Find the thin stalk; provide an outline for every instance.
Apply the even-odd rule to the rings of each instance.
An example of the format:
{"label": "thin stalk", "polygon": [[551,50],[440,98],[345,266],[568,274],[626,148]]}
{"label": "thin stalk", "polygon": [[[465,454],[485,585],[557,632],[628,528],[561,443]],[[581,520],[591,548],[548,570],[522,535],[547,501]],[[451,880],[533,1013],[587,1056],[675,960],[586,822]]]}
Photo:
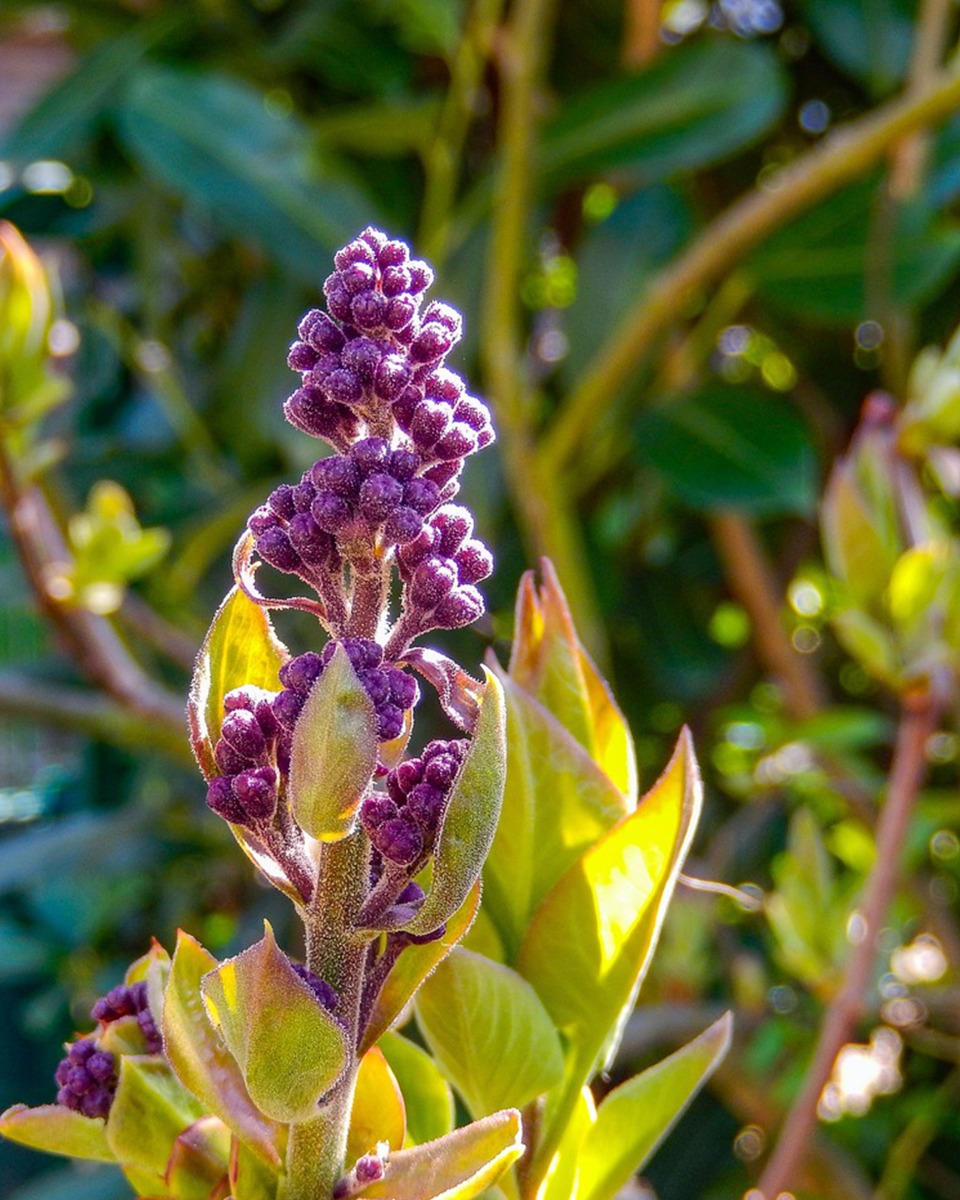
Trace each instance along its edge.
{"label": "thin stalk", "polygon": [[753,248],[804,211],[862,175],[881,160],[895,143],[911,132],[941,123],[960,106],[960,73],[951,69],[931,76],[928,89],[918,96],[908,95],[889,102],[868,115],[841,128],[778,174],[774,187],[758,188],[741,199],[710,224],[679,257],[653,279],[636,305],[624,317],[575,386],[543,444],[541,451],[542,466],[554,473],[573,461],[594,425],[609,408],[639,364],[684,310],[690,296],[725,275]]}
{"label": "thin stalk", "polygon": [[317,888],[311,902],[304,911],[308,968],[333,986],[341,999],[337,1014],[344,1020],[348,1060],[343,1075],[325,1099],[316,1118],[292,1127],[288,1146],[287,1169],[282,1192],[283,1200],[330,1200],[335,1183],[344,1175],[348,1128],[358,1065],[356,1049],[358,1043],[362,986],[367,947],[349,937],[366,898],[368,871],[368,845],[364,834],[360,833],[322,846]]}
{"label": "thin stalk", "polygon": [[773,1200],[796,1185],[816,1126],[819,1099],[833,1069],[839,1051],[849,1041],[864,1010],[866,994],[875,960],[877,937],[899,881],[899,861],[914,804],[926,772],[925,746],[937,726],[938,707],[929,693],[904,696],[886,803],[878,819],[876,834],[876,860],[868,878],[860,913],[863,935],[853,949],[844,973],[843,984],[827,1011],[804,1084],[787,1115],[777,1143],[757,1186],[765,1200]]}

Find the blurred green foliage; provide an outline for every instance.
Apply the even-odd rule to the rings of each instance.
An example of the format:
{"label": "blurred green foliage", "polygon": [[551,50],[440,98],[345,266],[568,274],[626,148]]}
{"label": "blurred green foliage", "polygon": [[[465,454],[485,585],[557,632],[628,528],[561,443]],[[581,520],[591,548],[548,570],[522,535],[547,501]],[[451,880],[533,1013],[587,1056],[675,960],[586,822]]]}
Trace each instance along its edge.
{"label": "blurred green foliage", "polygon": [[[722,1001],[737,1007],[738,1047],[647,1171],[659,1200],[730,1200],[748,1190],[773,1125],[798,1086],[847,947],[847,916],[872,860],[871,820],[892,743],[891,701],[833,639],[826,622],[843,604],[822,569],[813,523],[821,480],[852,430],[864,394],[881,385],[916,407],[926,385],[907,370],[922,346],[946,343],[960,319],[960,116],[870,162],[693,285],[664,316],[648,349],[601,399],[573,453],[532,458],[600,363],[615,327],[684,257],[741,195],[774,196],[836,124],[861,117],[903,90],[930,3],[841,0],[675,0],[667,5],[479,0],[129,0],[7,1],[0,9],[0,64],[1,89],[23,114],[0,133],[0,213],[42,252],[55,281],[50,345],[68,380],[32,412],[24,483],[37,485],[72,543],[77,595],[116,626],[151,680],[183,697],[192,653],[229,581],[229,549],[247,513],[276,481],[303,471],[314,448],[282,421],[281,403],[293,386],[283,360],[300,312],[316,302],[331,251],[370,221],[408,238],[439,267],[435,294],[463,309],[467,333],[457,364],[496,405],[501,455],[484,455],[465,480],[482,535],[498,549],[485,636],[505,658],[515,584],[538,551],[551,553],[633,728],[646,783],[683,719],[692,723],[709,790],[693,873],[766,891],[766,915],[693,891],[681,894],[615,1071],[622,1078],[700,1030]],[[6,1016],[0,1102],[48,1100],[59,1042],[155,934],[169,945],[182,923],[216,953],[253,940],[264,914],[285,934],[283,908],[250,882],[226,832],[204,809],[200,776],[105,702],[37,609],[11,543],[0,546],[0,995]],[[960,942],[960,744],[951,720],[927,745],[931,772],[906,849],[909,877],[892,910],[861,1039],[881,1024],[900,1039],[897,1088],[821,1131],[803,1196],[929,1200],[959,1196]],[[105,1199],[126,1193],[111,1178],[65,1171],[2,1145],[0,1170],[14,1200]],[[894,953],[933,935],[944,963],[912,973]],[[759,555],[773,593],[773,621],[748,570]],[[462,661],[478,661],[485,645],[474,632],[458,635]],[[52,76],[28,104],[11,80],[35,76]],[[795,660],[792,672],[769,656],[770,637]],[[531,123],[523,118],[523,75],[533,78]],[[309,627],[289,618],[283,630],[293,646]],[[505,316],[498,285],[519,305]]]}

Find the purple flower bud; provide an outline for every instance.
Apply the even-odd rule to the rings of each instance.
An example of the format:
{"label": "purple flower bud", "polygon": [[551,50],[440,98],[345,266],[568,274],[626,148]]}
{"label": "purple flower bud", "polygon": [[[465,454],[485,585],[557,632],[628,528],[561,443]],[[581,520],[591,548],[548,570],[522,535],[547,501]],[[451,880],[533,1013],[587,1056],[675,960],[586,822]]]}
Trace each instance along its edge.
{"label": "purple flower bud", "polygon": [[421,260],[410,260],[407,265],[410,276],[410,290],[415,293],[421,293],[429,288],[434,283],[434,274],[430,266]]}
{"label": "purple flower bud", "polygon": [[343,270],[354,263],[362,262],[372,266],[376,261],[376,255],[373,248],[365,241],[358,238],[348,244],[334,254],[334,261],[338,270]]}
{"label": "purple flower bud", "polygon": [[491,553],[483,543],[477,540],[469,540],[460,548],[455,557],[459,582],[463,584],[474,584],[486,578],[493,572],[493,559]]}
{"label": "purple flower bud", "polygon": [[232,824],[245,824],[247,819],[246,813],[233,791],[231,776],[218,776],[211,780],[208,786],[206,802],[209,808],[219,816]]}
{"label": "purple flower bud", "polygon": [[310,513],[299,513],[291,520],[288,530],[288,536],[303,562],[311,565],[322,566],[330,560],[334,552],[334,543],[329,532],[321,529]]}
{"label": "purple flower bud", "polygon": [[331,492],[319,492],[311,507],[311,516],[319,528],[333,534],[341,533],[350,523],[353,517],[351,507],[347,501]]}
{"label": "purple flower bud", "polygon": [[456,478],[462,467],[462,461],[439,462],[424,472],[423,478],[434,484],[438,488],[438,492],[443,491],[445,498],[450,498],[446,494],[450,490],[447,485]]}
{"label": "purple flower bud", "polygon": [[214,758],[219,769],[226,775],[233,775],[248,768],[251,764],[250,758],[239,752],[224,739],[220,738],[217,742],[214,749]]}
{"label": "purple flower bud", "polygon": [[390,702],[386,702],[379,707],[377,711],[378,730],[377,730],[379,741],[391,741],[401,735],[404,725],[404,713],[398,706]]}
{"label": "purple flower bud", "polygon": [[383,347],[376,341],[366,336],[359,336],[346,343],[341,354],[341,361],[344,367],[348,368],[356,373],[364,383],[372,382],[376,368],[383,356]]}
{"label": "purple flower bud", "polygon": [[454,410],[455,419],[467,425],[476,432],[480,432],[488,426],[490,421],[489,411],[482,402],[473,397],[465,396],[456,403]]}
{"label": "purple flower bud", "polygon": [[284,729],[292,730],[295,725],[303,706],[304,698],[298,693],[290,689],[284,689],[275,698],[273,702],[273,709],[276,719]]}
{"label": "purple flower bud", "polygon": [[371,835],[371,840],[385,858],[400,865],[407,866],[413,863],[420,857],[424,846],[422,833],[415,823],[399,817],[380,824]]}
{"label": "purple flower bud", "polygon": [[276,784],[277,776],[276,771],[269,766],[241,772],[233,778],[233,790],[244,811],[252,821],[269,820],[275,812],[278,799]]}
{"label": "purple flower bud", "polygon": [[383,1179],[385,1171],[383,1160],[378,1155],[364,1155],[357,1159],[354,1170],[356,1180],[359,1185],[366,1185]]}
{"label": "purple flower bud", "polygon": [[388,461],[390,453],[390,446],[384,439],[375,437],[368,437],[354,444],[350,450],[350,457],[362,473],[366,475],[385,467]]}
{"label": "purple flower bud", "polygon": [[416,785],[422,781],[424,767],[421,759],[408,759],[400,763],[391,774],[395,779],[402,793],[407,796]]}
{"label": "purple flower bud", "polygon": [[396,297],[408,291],[410,286],[410,272],[400,265],[384,267],[381,276],[381,290],[386,297]]}
{"label": "purple flower bud", "polygon": [[441,600],[434,611],[433,618],[442,628],[453,629],[462,627],[473,623],[484,613],[485,609],[483,598],[476,588],[470,585],[464,585],[456,588]]}
{"label": "purple flower bud", "polygon": [[305,513],[309,512],[312,502],[316,495],[316,489],[308,476],[292,489],[292,493],[295,510],[299,513]]}
{"label": "purple flower bud", "polygon": [[391,701],[403,710],[412,708],[417,702],[419,698],[419,687],[417,682],[413,677],[397,667],[390,667],[385,671],[388,677],[390,697]]}
{"label": "purple flower bud", "polygon": [[415,477],[404,486],[403,495],[403,504],[409,507],[422,516],[428,515],[437,505],[439,501],[439,488],[432,480],[421,477]]}
{"label": "purple flower bud", "polygon": [[403,266],[409,259],[409,250],[405,243],[399,240],[389,240],[379,250],[377,260],[385,278],[389,270]]}
{"label": "purple flower bud", "polygon": [[144,1037],[148,1054],[161,1054],[163,1050],[163,1040],[152,1013],[149,1008],[146,1008],[137,1015],[137,1023]]}
{"label": "purple flower bud", "polygon": [[370,523],[379,524],[400,504],[404,493],[403,486],[390,475],[380,472],[369,476],[360,489],[359,508]]}
{"label": "purple flower bud", "polygon": [[76,1096],[80,1096],[89,1091],[95,1086],[95,1082],[88,1073],[86,1066],[75,1066],[70,1070],[67,1082],[67,1086]]}
{"label": "purple flower bud", "polygon": [[415,540],[401,548],[399,557],[402,570],[408,574],[429,556],[434,553],[439,541],[439,534],[430,525],[426,525]]}
{"label": "purple flower bud", "polygon": [[233,689],[225,694],[223,701],[225,711],[230,712],[240,709],[253,712],[256,704],[256,697],[252,689],[242,687]]}
{"label": "purple flower bud", "polygon": [[113,1091],[108,1087],[101,1085],[83,1096],[80,1105],[80,1110],[84,1116],[92,1118],[107,1118],[113,1100]]}
{"label": "purple flower bud", "polygon": [[254,535],[260,535],[268,529],[279,526],[280,520],[268,506],[264,505],[256,509],[248,519],[248,527]]}
{"label": "purple flower bud", "polygon": [[298,341],[291,345],[287,358],[287,364],[290,369],[299,372],[305,372],[311,370],[316,364],[319,357],[318,351],[307,343]]}
{"label": "purple flower bud", "polygon": [[221,728],[221,736],[238,753],[248,760],[255,760],[265,753],[266,743],[263,733],[255,716],[250,712],[240,708],[226,715]]}
{"label": "purple flower bud", "polygon": [[420,457],[415,451],[399,448],[390,452],[386,466],[387,471],[400,482],[405,483],[413,478],[421,463]]}
{"label": "purple flower bud", "polygon": [[452,412],[448,405],[430,400],[424,400],[417,406],[410,424],[410,433],[418,450],[427,451],[437,443],[450,429],[452,422]]}
{"label": "purple flower bud", "polygon": [[115,1076],[115,1066],[113,1054],[105,1051],[97,1051],[88,1058],[85,1068],[92,1080],[98,1083],[107,1083]]}
{"label": "purple flower bud", "polygon": [[439,439],[434,448],[434,452],[439,459],[446,460],[461,459],[475,452],[479,444],[479,435],[463,422],[454,422],[447,432]]}
{"label": "purple flower bud", "polygon": [[293,970],[303,982],[307,984],[314,996],[324,1009],[331,1013],[335,1013],[339,1002],[339,996],[333,987],[320,977],[300,963],[292,962],[290,964]]}
{"label": "purple flower bud", "polygon": [[257,538],[256,545],[257,553],[265,562],[281,571],[288,572],[293,572],[299,569],[301,565],[300,557],[294,549],[286,532],[278,527],[266,531]]}
{"label": "purple flower bud", "polygon": [[328,375],[324,382],[328,399],[340,404],[351,406],[359,403],[363,396],[363,384],[356,373],[348,369],[340,369],[332,372]]}
{"label": "purple flower bud", "polygon": [[383,316],[383,323],[392,333],[398,333],[410,327],[416,313],[416,305],[409,295],[398,295],[390,299],[386,306]]}
{"label": "purple flower bud", "polygon": [[414,573],[410,594],[414,603],[425,609],[432,609],[457,586],[457,574],[455,566],[450,560],[436,556],[432,556],[420,564]]}
{"label": "purple flower bud", "polygon": [[358,671],[358,677],[364,689],[370,698],[375,708],[379,709],[391,699],[389,676],[383,671],[379,669]]}
{"label": "purple flower bud", "polygon": [[296,511],[293,496],[293,489],[290,485],[282,484],[271,493],[268,499],[269,507],[276,515],[284,520],[290,520]]}
{"label": "purple flower bud", "polygon": [[387,236],[382,231],[378,230],[371,226],[367,226],[358,236],[358,239],[366,243],[375,253],[379,253],[384,247],[388,240]]}
{"label": "purple flower bud", "polygon": [[420,365],[439,361],[450,349],[454,345],[456,338],[454,334],[440,322],[434,321],[423,325],[410,347],[410,355],[412,360]]}
{"label": "purple flower bud", "polygon": [[454,372],[444,367],[434,369],[427,377],[424,386],[425,396],[443,402],[451,406],[458,405],[465,392],[465,385],[461,377]]}
{"label": "purple flower bud", "polygon": [[388,542],[402,545],[411,542],[421,533],[423,526],[422,517],[412,509],[406,506],[399,506],[387,518],[384,524],[384,537]]}
{"label": "purple flower bud", "polygon": [[338,271],[338,275],[341,283],[350,296],[355,296],[372,288],[376,281],[376,270],[372,265],[362,262],[355,262]]}
{"label": "purple flower bud", "polygon": [[364,799],[360,811],[360,818],[364,828],[370,835],[388,820],[395,820],[399,815],[399,810],[396,802],[389,797],[378,794],[373,794]]}
{"label": "purple flower bud", "polygon": [[354,461],[347,457],[338,455],[329,457],[316,462],[311,471],[311,476],[317,491],[326,490],[346,499],[355,499],[362,481],[360,470]]}
{"label": "purple flower bud", "polygon": [[313,309],[302,319],[298,327],[298,334],[303,341],[307,342],[320,352],[338,352],[344,344],[345,340],[343,333],[325,313],[317,309]]}
{"label": "purple flower bud", "polygon": [[426,835],[428,842],[436,830],[445,801],[445,793],[427,783],[423,782],[415,786],[408,797],[405,810],[417,823]]}
{"label": "purple flower bud", "polygon": [[399,428],[405,432],[409,432],[413,416],[423,397],[422,391],[415,385],[406,386],[394,402],[392,408],[392,415]]}
{"label": "purple flower bud", "polygon": [[460,764],[451,753],[442,753],[430,759],[424,766],[424,782],[446,794],[451,786],[459,770]]}
{"label": "purple flower bud", "polygon": [[305,698],[322,672],[324,666],[320,654],[313,652],[306,652],[291,659],[279,669],[279,678],[284,687],[291,689]]}
{"label": "purple flower bud", "polygon": [[474,524],[471,512],[462,506],[446,505],[437,510],[430,523],[440,536],[436,547],[438,553],[449,558],[453,558],[462,545],[472,535]]}
{"label": "purple flower bud", "polygon": [[[341,643],[348,658],[356,671],[378,668],[383,660],[383,651],[381,646],[373,640],[364,638],[346,638]],[[331,656],[336,643],[328,643],[325,653],[329,650]]]}
{"label": "purple flower bud", "polygon": [[388,302],[382,294],[371,290],[362,292],[354,297],[351,304],[351,310],[353,321],[360,329],[371,331],[383,325],[383,321],[387,308]]}
{"label": "purple flower bud", "polygon": [[398,398],[403,389],[409,382],[411,371],[404,357],[400,355],[386,355],[379,361],[374,374],[373,386],[376,396],[387,403],[391,403]]}
{"label": "purple flower bud", "polygon": [[338,276],[330,276],[324,285],[324,291],[327,301],[327,306],[331,315],[339,321],[348,322],[352,320],[351,301],[350,295],[342,284]]}

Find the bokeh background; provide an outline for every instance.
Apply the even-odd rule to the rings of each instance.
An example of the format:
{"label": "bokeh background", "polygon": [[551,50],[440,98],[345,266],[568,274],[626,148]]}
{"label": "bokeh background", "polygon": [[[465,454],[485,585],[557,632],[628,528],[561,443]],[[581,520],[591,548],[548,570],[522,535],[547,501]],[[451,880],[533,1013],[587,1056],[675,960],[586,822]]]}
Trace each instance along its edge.
{"label": "bokeh background", "polygon": [[[733,1200],[750,1188],[773,1127],[796,1090],[849,949],[847,918],[873,857],[872,822],[891,747],[894,705],[830,636],[831,589],[821,566],[815,519],[819,486],[872,388],[902,394],[913,355],[960,324],[960,116],[886,145],[780,218],[775,209],[835,127],[921,91],[957,37],[950,5],[933,0],[514,0],[84,0],[47,4],[0,3],[0,210],[42,254],[59,291],[51,346],[70,389],[46,416],[35,447],[46,506],[68,538],[71,566],[60,582],[74,602],[116,629],[143,672],[143,693],[120,697],[97,685],[39,610],[10,538],[0,544],[0,1104],[49,1101],[61,1042],[154,935],[169,947],[180,924],[220,954],[251,940],[265,914],[283,929],[286,916],[206,809],[179,717],[194,652],[230,579],[229,552],[247,514],[273,486],[309,466],[316,447],[281,419],[293,380],[284,359],[300,313],[317,302],[333,249],[370,222],[406,238],[438,269],[434,295],[463,309],[467,334],[454,363],[494,405],[501,438],[467,469],[466,496],[498,558],[484,624],[448,642],[465,664],[508,649],[517,580],[542,552],[554,557],[587,643],[604,668],[631,723],[645,780],[657,774],[682,721],[692,725],[707,780],[707,808],[691,872],[745,888],[763,907],[681,888],[615,1071],[627,1073],[682,1043],[727,1006],[737,1012],[736,1049],[660,1152],[637,1193],[665,1200]],[[811,1195],[838,1200],[956,1200],[960,1195],[960,807],[957,734],[948,725],[927,744],[930,773],[906,846],[908,877],[892,908],[858,1041],[835,1080],[811,1157]],[[0,1189],[9,1200],[114,1200],[127,1186],[107,1170],[81,1171],[0,1144]],[[671,293],[672,273],[725,236],[718,218],[753,192],[773,218],[720,264]],[[619,368],[609,366],[611,340],[628,313],[646,333]],[[294,620],[283,633],[302,650],[316,634]]]}

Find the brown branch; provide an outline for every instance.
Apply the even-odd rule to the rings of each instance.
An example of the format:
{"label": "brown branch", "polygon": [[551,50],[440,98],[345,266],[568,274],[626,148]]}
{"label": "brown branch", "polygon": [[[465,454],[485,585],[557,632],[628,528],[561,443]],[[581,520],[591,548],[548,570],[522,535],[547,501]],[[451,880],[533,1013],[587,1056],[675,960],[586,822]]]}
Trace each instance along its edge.
{"label": "brown branch", "polygon": [[878,820],[876,836],[876,861],[868,877],[860,912],[863,934],[853,949],[845,970],[842,987],[828,1009],[804,1083],[785,1120],[776,1146],[759,1181],[759,1192],[767,1200],[776,1200],[781,1193],[795,1186],[816,1127],[818,1103],[824,1087],[829,1080],[839,1051],[850,1040],[864,1011],[865,998],[875,960],[877,938],[899,880],[899,860],[914,803],[926,773],[926,741],[936,728],[938,709],[929,692],[904,696],[887,797]]}
{"label": "brown branch", "polygon": [[801,720],[814,716],[824,703],[820,683],[809,662],[794,649],[781,622],[781,596],[754,529],[742,515],[731,511],[715,513],[708,521],[715,547],[720,557],[729,588],[750,617],[754,642],[758,657],[780,682],[788,711],[793,718]]}
{"label": "brown branch", "polygon": [[199,642],[166,619],[136,593],[128,591],[124,598],[119,614],[122,621],[136,634],[150,644],[171,662],[189,672],[193,670],[199,649]]}
{"label": "brown branch", "polygon": [[660,37],[660,0],[626,0],[624,7],[624,29],[622,55],[622,60],[627,69],[637,69],[652,62],[661,46]]}

